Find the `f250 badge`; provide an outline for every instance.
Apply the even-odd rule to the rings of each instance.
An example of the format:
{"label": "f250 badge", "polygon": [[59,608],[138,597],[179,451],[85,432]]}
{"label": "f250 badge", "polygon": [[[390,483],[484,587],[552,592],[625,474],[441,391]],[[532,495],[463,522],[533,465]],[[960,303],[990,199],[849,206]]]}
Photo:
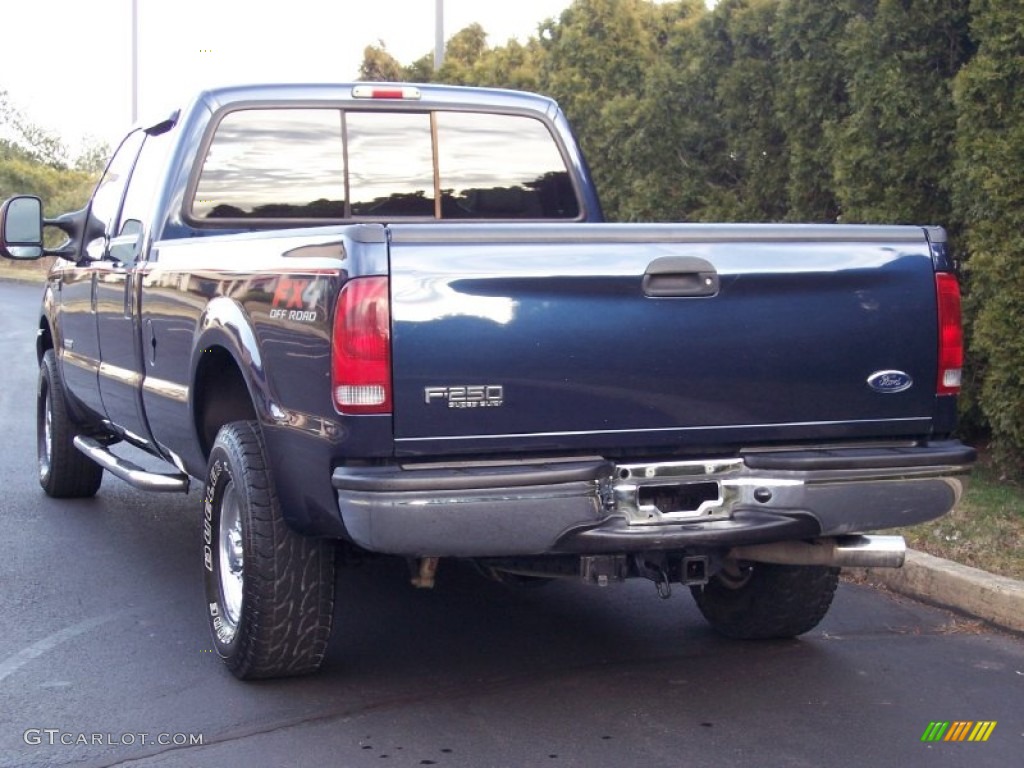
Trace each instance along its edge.
{"label": "f250 badge", "polygon": [[503,385],[467,385],[446,387],[442,386],[425,387],[424,391],[425,403],[429,405],[437,403],[446,403],[448,408],[475,408],[502,407],[504,400]]}

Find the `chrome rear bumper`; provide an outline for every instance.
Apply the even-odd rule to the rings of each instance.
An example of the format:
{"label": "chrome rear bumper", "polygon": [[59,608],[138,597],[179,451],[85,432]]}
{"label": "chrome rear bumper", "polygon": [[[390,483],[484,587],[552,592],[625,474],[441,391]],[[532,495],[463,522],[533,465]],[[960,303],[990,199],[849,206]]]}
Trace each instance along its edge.
{"label": "chrome rear bumper", "polygon": [[367,550],[412,556],[500,557],[510,555],[609,554],[652,550],[724,549],[745,552],[747,559],[821,557],[827,545],[836,564],[897,566],[902,562],[894,543],[848,540],[821,546],[816,551],[755,546],[849,536],[851,534],[915,524],[947,514],[963,494],[974,452],[954,440],[925,446],[755,453],[727,460],[614,464],[600,459],[495,465],[473,464],[335,469],[332,480],[342,520],[351,539]]}

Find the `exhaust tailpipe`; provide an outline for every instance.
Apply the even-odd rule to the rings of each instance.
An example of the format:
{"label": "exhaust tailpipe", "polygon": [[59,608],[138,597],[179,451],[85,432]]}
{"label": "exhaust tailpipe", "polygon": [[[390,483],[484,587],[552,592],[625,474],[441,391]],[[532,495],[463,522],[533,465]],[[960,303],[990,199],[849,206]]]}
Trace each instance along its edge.
{"label": "exhaust tailpipe", "polygon": [[791,541],[736,547],[731,550],[727,556],[740,560],[788,565],[820,565],[836,567],[856,567],[899,568],[904,564],[906,545],[903,536],[851,535],[815,540],[811,542]]}

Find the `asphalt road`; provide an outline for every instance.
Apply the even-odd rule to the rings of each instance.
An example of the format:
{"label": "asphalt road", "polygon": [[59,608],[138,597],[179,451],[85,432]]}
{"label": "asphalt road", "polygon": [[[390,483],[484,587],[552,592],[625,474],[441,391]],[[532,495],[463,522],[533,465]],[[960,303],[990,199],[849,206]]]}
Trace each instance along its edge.
{"label": "asphalt road", "polygon": [[[46,498],[36,483],[34,418],[36,373],[33,346],[39,288],[0,280],[0,690],[0,766],[320,766],[609,767],[638,766],[1021,766],[1024,760],[1024,639],[995,632],[948,613],[857,584],[842,583],[831,613],[817,629],[799,640],[754,644],[727,641],[712,634],[683,590],[663,602],[647,582],[603,589],[562,582],[542,589],[514,590],[484,580],[460,564],[442,563],[436,591],[408,588],[404,563],[371,560],[338,573],[339,608],[327,662],[319,676],[243,685],[225,672],[212,649],[204,616],[199,554],[198,491],[188,496],[145,495],[108,476],[95,500],[60,502]],[[921,743],[930,721],[997,721],[985,743]]]}

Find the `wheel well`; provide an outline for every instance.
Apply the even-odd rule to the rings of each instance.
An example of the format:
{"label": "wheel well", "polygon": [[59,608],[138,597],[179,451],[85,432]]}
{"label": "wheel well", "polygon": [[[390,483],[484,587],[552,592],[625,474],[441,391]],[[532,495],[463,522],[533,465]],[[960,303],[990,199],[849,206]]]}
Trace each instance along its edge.
{"label": "wheel well", "polygon": [[195,397],[194,404],[195,426],[204,457],[208,458],[217,434],[223,425],[234,421],[255,420],[257,416],[245,379],[231,355],[223,347],[212,347],[204,351],[196,375],[194,387]]}

